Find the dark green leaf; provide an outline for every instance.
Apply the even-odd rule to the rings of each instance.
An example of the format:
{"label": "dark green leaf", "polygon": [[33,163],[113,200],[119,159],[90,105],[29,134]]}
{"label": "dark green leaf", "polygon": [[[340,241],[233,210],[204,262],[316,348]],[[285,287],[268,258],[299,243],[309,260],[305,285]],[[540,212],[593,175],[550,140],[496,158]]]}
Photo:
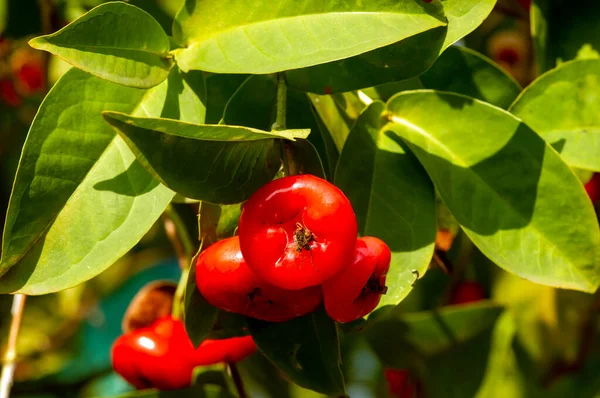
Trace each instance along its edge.
{"label": "dark green leaf", "polygon": [[208,303],[202,296],[196,286],[196,272],[195,261],[193,261],[188,274],[188,279],[186,284],[184,302],[184,320],[187,333],[195,347],[199,346],[201,342],[207,338],[216,322],[220,310]]}
{"label": "dark green leaf", "polygon": [[206,124],[218,124],[222,119],[225,107],[231,97],[246,80],[248,76],[246,75],[218,74],[207,74],[206,78],[207,98],[207,107]]}
{"label": "dark green leaf", "polygon": [[136,391],[114,397],[112,398],[235,398],[238,396],[222,387],[208,384],[204,384],[184,389],[160,391],[153,389]]}
{"label": "dark green leaf", "polygon": [[[515,100],[521,91],[519,84],[503,70],[489,59],[478,53],[465,47],[449,47],[437,60],[429,70],[418,77],[410,80],[383,85],[364,91],[369,95],[386,101],[392,96],[398,92],[423,88],[454,92],[476,98],[505,109]],[[372,91],[376,91],[376,95],[372,95]]]}
{"label": "dark green leaf", "polygon": [[313,313],[284,323],[270,323],[254,319],[248,318],[248,328],[256,343],[264,355],[291,379],[295,383],[303,387],[329,395],[341,395],[345,391],[343,375],[340,366],[341,361],[339,347],[338,332],[335,322],[330,319],[322,308]]}
{"label": "dark green leaf", "polygon": [[385,128],[392,130],[407,142],[432,179],[442,199],[469,237],[482,252],[500,266],[522,277],[542,284],[591,292],[595,291],[600,281],[600,232],[593,208],[580,182],[556,152],[526,125],[510,114],[480,101],[454,94],[429,91],[416,91],[398,94],[388,102],[388,118],[391,122]]}
{"label": "dark green leaf", "polygon": [[287,107],[287,127],[295,129],[300,128],[310,128],[311,132],[308,139],[317,152],[321,160],[325,175],[332,182],[333,176],[339,155],[339,153],[332,138],[320,117],[312,106],[307,94],[293,90],[288,90],[286,103]]}
{"label": "dark green leaf", "polygon": [[0,291],[33,294],[43,294],[72,287],[100,273],[133,247],[158,218],[173,196],[172,192],[152,178],[135,159],[125,143],[102,121],[101,112],[105,110],[132,112],[141,101],[136,113],[159,115],[164,104],[158,92],[164,89],[160,86],[147,92],[141,90],[119,86],[94,77],[73,68],[59,80],[45,99],[32,125],[24,148],[7,215],[3,239],[2,273],[14,266],[0,281]]}
{"label": "dark green leaf", "polygon": [[379,305],[398,304],[410,291],[416,276],[411,272],[416,269],[420,275],[424,274],[432,258],[436,233],[435,198],[433,187],[426,173],[415,157],[407,150],[406,145],[394,135],[388,135],[382,128],[382,114],[386,106],[377,100],[364,110],[348,137],[341,154],[336,172],[335,183],[350,199],[357,217],[360,236],[377,236],[387,243],[392,252],[392,260],[386,282],[389,291],[383,297]]}
{"label": "dark green leaf", "polygon": [[228,125],[245,126],[267,131],[271,130],[272,125],[275,120],[275,110],[277,89],[276,85],[277,81],[274,75],[255,75],[249,77],[238,89],[230,99],[225,108],[223,116],[223,123]]}
{"label": "dark green leaf", "polygon": [[600,106],[600,60],[580,60],[566,63],[540,77],[528,87],[511,107],[510,111],[526,123],[556,149],[570,166],[600,172],[600,114],[598,110]]}
{"label": "dark green leaf", "polygon": [[391,367],[400,369],[408,366],[416,360],[432,359],[455,347],[468,341],[485,331],[491,329],[503,310],[500,306],[484,302],[470,305],[450,306],[432,311],[404,314],[392,314],[373,324],[364,332],[369,343],[385,365]]}
{"label": "dark green leaf", "polygon": [[443,50],[459,39],[472,31],[484,21],[494,7],[496,0],[442,0],[445,14],[448,21],[447,27],[440,27],[418,34],[386,47],[382,48],[354,57],[343,60],[292,71],[286,72],[288,84],[294,88],[319,94],[328,94],[359,89],[391,82],[395,82],[411,78],[421,74],[429,68]]}
{"label": "dark green leaf", "polygon": [[52,34],[35,38],[29,42],[32,47],[50,52],[79,68],[100,77],[123,85],[144,88],[153,87],[165,80],[173,63],[169,55],[169,40],[162,28],[147,12],[122,2],[111,2],[100,5],[57,32]]}
{"label": "dark green leaf", "polygon": [[272,179],[280,166],[280,139],[306,138],[308,130],[289,130],[277,132],[268,132],[244,127],[217,125],[197,125],[169,119],[140,118],[114,112],[104,112],[104,117],[124,139],[134,152],[140,162],[153,176],[178,193],[186,197],[216,203],[231,204],[246,200],[256,189]]}
{"label": "dark green leaf", "polygon": [[300,5],[292,0],[279,1],[275,6],[271,2],[262,0],[249,3],[232,0],[188,0],[177,15],[173,31],[175,36],[187,48],[176,52],[177,63],[185,70],[198,69],[220,73],[246,73],[263,74],[311,66],[350,57],[395,43],[406,38],[446,24],[440,2],[429,3],[414,1],[373,0],[368,2],[355,0],[343,2],[328,0],[309,0]]}

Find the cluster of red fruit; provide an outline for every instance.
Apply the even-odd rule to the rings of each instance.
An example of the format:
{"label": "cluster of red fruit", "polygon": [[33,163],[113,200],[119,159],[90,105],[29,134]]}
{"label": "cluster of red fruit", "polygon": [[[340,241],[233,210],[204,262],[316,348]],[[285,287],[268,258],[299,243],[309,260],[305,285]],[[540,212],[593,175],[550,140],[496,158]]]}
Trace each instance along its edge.
{"label": "cluster of red fruit", "polygon": [[197,285],[203,297],[213,305],[224,310],[271,322],[283,322],[312,312],[323,302],[330,317],[339,322],[349,322],[365,316],[373,310],[386,290],[385,281],[391,258],[390,250],[384,242],[374,237],[357,238],[357,221],[350,202],[338,188],[323,179],[310,175],[297,175],[275,180],[263,186],[251,196],[242,209],[237,236],[217,242],[201,253],[196,262]]}
{"label": "cluster of red fruit", "polygon": [[162,390],[180,389],[191,385],[194,368],[221,363],[235,363],[253,354],[258,349],[251,336],[238,337],[220,340],[204,340],[196,350],[186,333],[183,323],[169,315],[160,318],[151,325],[132,331],[121,336],[114,344],[112,350],[112,359],[114,370],[130,383],[138,389],[155,388]]}

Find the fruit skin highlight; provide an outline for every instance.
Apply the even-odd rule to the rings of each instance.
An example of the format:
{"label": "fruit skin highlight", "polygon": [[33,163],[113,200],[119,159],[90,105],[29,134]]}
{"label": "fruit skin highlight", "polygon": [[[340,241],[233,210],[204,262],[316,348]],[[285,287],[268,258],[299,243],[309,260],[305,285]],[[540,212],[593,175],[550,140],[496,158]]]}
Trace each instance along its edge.
{"label": "fruit skin highlight", "polygon": [[325,308],[330,317],[339,322],[349,322],[363,317],[371,312],[378,304],[382,295],[388,290],[385,285],[386,275],[390,267],[391,255],[389,247],[380,239],[373,237],[363,237],[358,239],[356,244],[354,260],[339,273],[325,282],[323,288]]}
{"label": "fruit skin highlight", "polygon": [[196,283],[201,294],[209,303],[221,309],[255,318],[273,322],[283,322],[312,312],[322,303],[322,293],[319,287],[315,286],[299,290],[286,290],[272,285],[258,278],[250,269],[244,259],[240,250],[239,238],[235,236],[215,243],[202,252],[196,261]]}
{"label": "fruit skin highlight", "polygon": [[275,286],[291,290],[297,290],[312,286],[319,285],[337,273],[346,265],[351,263],[356,242],[357,230],[356,217],[349,201],[342,191],[327,181],[312,175],[307,174],[286,177],[275,180],[263,186],[252,195],[243,208],[239,224],[239,234],[241,251],[250,269],[260,278]]}

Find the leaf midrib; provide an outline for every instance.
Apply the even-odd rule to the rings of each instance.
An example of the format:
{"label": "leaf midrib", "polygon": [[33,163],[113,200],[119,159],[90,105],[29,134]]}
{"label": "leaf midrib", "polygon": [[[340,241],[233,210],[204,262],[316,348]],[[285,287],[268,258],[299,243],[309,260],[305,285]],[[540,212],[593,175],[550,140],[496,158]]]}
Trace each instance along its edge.
{"label": "leaf midrib", "polygon": [[168,55],[168,49],[161,52],[154,51],[145,49],[124,47],[119,47],[96,45],[84,45],[80,44],[60,43],[54,43],[46,38],[45,37],[45,42],[37,43],[33,47],[41,49],[48,46],[59,47],[73,49],[78,49],[83,51],[83,49],[91,49],[114,50],[136,52],[148,54],[155,55],[161,58],[167,58],[164,56]]}

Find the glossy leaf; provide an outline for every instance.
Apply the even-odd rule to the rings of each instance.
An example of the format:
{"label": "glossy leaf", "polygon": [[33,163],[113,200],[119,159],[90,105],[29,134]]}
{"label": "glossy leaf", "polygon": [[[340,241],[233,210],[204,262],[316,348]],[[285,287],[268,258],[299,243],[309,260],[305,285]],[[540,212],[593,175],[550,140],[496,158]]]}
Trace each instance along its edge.
{"label": "glossy leaf", "polygon": [[424,3],[413,1],[394,2],[387,0],[376,0],[365,2],[355,0],[346,2],[311,0],[299,6],[292,0],[279,1],[276,6],[267,1],[248,3],[231,0],[187,0],[175,19],[174,36],[187,47],[176,53],[177,62],[184,70],[197,69],[220,73],[245,73],[264,74],[316,65],[350,57],[395,43],[413,35],[444,25],[446,21],[440,3]]}
{"label": "glossy leaf", "polygon": [[469,237],[484,254],[500,266],[522,277],[542,284],[591,292],[596,290],[600,281],[599,266],[600,233],[593,208],[581,184],[557,153],[526,125],[512,115],[485,103],[455,94],[427,91],[415,91],[398,94],[388,102],[388,129],[392,130],[406,142],[430,175],[442,199]]}
{"label": "glossy leaf", "polygon": [[263,354],[288,377],[295,383],[301,386],[324,394],[339,396],[345,392],[344,380],[340,366],[341,362],[339,347],[338,331],[335,322],[330,319],[322,308],[313,313],[284,323],[270,323],[254,319],[248,318],[248,327],[253,338]]}
{"label": "glossy leaf", "polygon": [[286,76],[289,85],[295,89],[312,92],[318,94],[329,94],[359,89],[412,78],[426,71],[446,48],[459,39],[465,36],[479,26],[490,13],[497,0],[443,0],[442,3],[448,23],[447,27],[438,27],[405,39],[395,44],[347,59],[297,70],[287,71]]}
{"label": "glossy leaf", "polygon": [[132,112],[141,101],[138,112],[159,115],[164,103],[161,86],[146,93],[141,90],[119,86],[94,77],[73,68],[55,85],[40,108],[30,130],[16,178],[4,232],[2,266],[4,272],[13,267],[0,281],[0,291],[33,294],[43,294],[72,287],[100,273],[133,247],[157,219],[173,196],[172,192],[152,178],[135,159],[125,143],[103,122],[101,113],[104,109]]}
{"label": "glossy leaf", "polygon": [[78,68],[102,78],[127,86],[145,88],[153,87],[165,80],[173,63],[168,53],[170,44],[167,36],[159,24],[145,11],[123,2],[111,2],[100,5],[57,32],[52,34],[33,39],[28,43],[34,48],[51,52]]}
{"label": "glossy leaf", "polygon": [[172,119],[142,118],[114,112],[106,112],[102,115],[124,139],[136,155],[138,159],[153,176],[178,193],[186,197],[216,203],[231,204],[246,200],[256,189],[272,179],[280,166],[280,152],[279,139],[305,138],[309,132],[304,130],[289,130],[278,132],[268,132],[244,127],[217,125],[198,125],[180,122]]}
{"label": "glossy leaf", "polygon": [[423,88],[457,93],[473,97],[505,109],[514,101],[522,90],[518,83],[496,64],[481,54],[465,47],[453,46],[444,51],[430,69],[418,77],[410,80],[383,85],[364,91],[370,96],[387,101],[390,97],[399,92]]}
{"label": "glossy leaf", "polygon": [[386,282],[389,291],[382,297],[380,305],[397,304],[410,292],[415,276],[412,271],[417,270],[421,276],[425,274],[433,254],[436,233],[435,198],[433,187],[429,178],[417,160],[407,149],[405,144],[394,135],[390,135],[381,129],[381,116],[385,109],[383,102],[376,101],[363,111],[350,133],[342,150],[336,171],[335,183],[349,198],[356,214],[360,236],[377,236],[385,241],[392,251],[392,260]]}
{"label": "glossy leaf", "polygon": [[[435,358],[457,345],[467,342],[486,330],[491,329],[503,310],[500,306],[484,302],[470,305],[448,306],[438,310],[405,314],[393,314],[385,318],[365,329],[366,337],[371,346],[385,365],[391,367],[399,369],[409,366],[417,359],[422,360]],[[385,336],[394,336],[393,340]]]}
{"label": "glossy leaf", "polygon": [[441,0],[443,5],[445,14],[448,21],[448,30],[445,38],[443,47],[444,49],[448,47],[477,28],[486,19],[493,9],[497,0]]}
{"label": "glossy leaf", "polygon": [[597,171],[600,171],[600,115],[598,111],[600,104],[600,60],[581,60],[566,63],[540,77],[525,90],[511,107],[510,111],[522,120],[557,150],[568,164],[574,167]]}

